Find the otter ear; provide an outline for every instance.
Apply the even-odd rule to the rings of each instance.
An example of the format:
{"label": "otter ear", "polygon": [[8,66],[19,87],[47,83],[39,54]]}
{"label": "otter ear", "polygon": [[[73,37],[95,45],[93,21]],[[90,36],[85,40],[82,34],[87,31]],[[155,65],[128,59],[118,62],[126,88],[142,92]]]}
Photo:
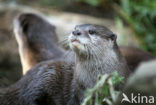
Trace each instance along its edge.
{"label": "otter ear", "polygon": [[117,39],[117,35],[113,33],[113,34],[110,35],[111,40],[113,40],[113,41]]}

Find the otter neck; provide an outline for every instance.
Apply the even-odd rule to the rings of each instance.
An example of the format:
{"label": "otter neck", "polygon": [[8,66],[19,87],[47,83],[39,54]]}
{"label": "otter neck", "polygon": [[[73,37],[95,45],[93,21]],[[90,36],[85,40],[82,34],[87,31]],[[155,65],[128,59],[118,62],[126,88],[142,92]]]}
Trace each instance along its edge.
{"label": "otter neck", "polygon": [[106,49],[103,54],[102,54],[99,56],[96,55],[91,57],[85,58],[83,60],[82,56],[76,55],[76,69],[74,75],[75,75],[74,77],[76,80],[77,81],[82,84],[87,88],[91,88],[95,85],[98,75],[106,73],[112,73],[112,70],[117,70],[118,68],[118,66],[120,66],[118,58],[118,54],[112,49]]}

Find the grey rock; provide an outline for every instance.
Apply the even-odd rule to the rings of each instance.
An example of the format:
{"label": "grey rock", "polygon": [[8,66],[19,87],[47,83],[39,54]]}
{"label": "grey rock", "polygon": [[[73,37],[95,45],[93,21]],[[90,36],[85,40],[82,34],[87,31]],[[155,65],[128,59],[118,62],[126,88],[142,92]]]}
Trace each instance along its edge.
{"label": "grey rock", "polygon": [[[148,105],[153,104],[151,105],[156,105],[155,100],[156,102],[156,60],[152,60],[154,61],[145,62],[141,64],[133,75],[131,76],[130,77],[125,88],[122,93],[119,97],[118,101],[113,105],[136,105],[134,104],[141,105]],[[130,101],[130,103],[125,101],[124,101],[121,103],[122,100],[124,95],[123,94],[123,93],[127,96]]]}

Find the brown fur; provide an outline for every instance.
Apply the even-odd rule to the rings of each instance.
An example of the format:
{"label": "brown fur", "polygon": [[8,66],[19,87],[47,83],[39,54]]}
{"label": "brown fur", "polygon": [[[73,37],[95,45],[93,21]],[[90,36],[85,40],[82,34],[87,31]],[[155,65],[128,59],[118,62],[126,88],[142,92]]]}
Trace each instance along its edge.
{"label": "brown fur", "polygon": [[[125,72],[128,72],[126,71],[122,71],[123,69],[127,70],[125,62],[120,54],[119,50],[116,44],[116,41],[113,41],[111,45],[112,46],[114,46],[113,49],[108,47],[109,50],[104,49],[106,50],[104,51],[110,51],[113,53],[107,54],[110,56],[102,56],[98,59],[103,59],[103,63],[102,61],[97,65],[94,64],[92,65],[90,64],[88,59],[86,59],[84,63],[82,61],[78,60],[76,63],[76,65],[67,61],[68,60],[59,60],[45,61],[38,64],[34,67],[19,81],[15,84],[7,88],[3,89],[0,90],[0,105],[68,105],[78,105],[83,101],[84,91],[86,88],[90,88],[94,86],[98,75],[95,75],[96,73],[99,74],[111,73],[115,70],[118,70],[119,74],[125,76]],[[78,74],[78,76],[80,72],[75,72],[81,70],[86,70],[86,72],[91,72],[89,73],[94,75],[93,76],[87,75],[89,76],[87,76],[89,80],[93,80],[93,84],[89,82],[85,81],[81,81],[80,77],[75,75]],[[115,63],[110,61],[111,65],[107,64],[106,60],[113,60],[113,59],[118,61],[120,61]],[[89,69],[85,68],[86,63],[90,69],[91,69],[95,71],[94,73],[89,71]],[[101,67],[100,63],[104,64],[106,68],[97,68],[95,66],[100,67]],[[112,40],[113,39],[109,39],[105,40],[106,45],[108,40]],[[95,60],[93,56],[94,63],[96,62],[96,58]],[[77,56],[77,58],[81,58],[81,56]],[[83,63],[83,65],[79,65],[79,63]],[[112,56],[112,54],[114,54],[117,56]],[[94,65],[96,69],[92,68]],[[122,68],[117,68],[119,67],[124,67]],[[109,52],[105,52],[103,53],[107,53]],[[105,57],[109,58],[105,59]],[[101,46],[103,45],[102,43]]]}
{"label": "brown fur", "polygon": [[23,76],[21,80],[20,80],[15,84],[7,88],[1,89],[0,92],[0,105],[66,105],[70,97],[70,88],[71,81],[73,77],[73,73],[74,65],[65,61],[59,61],[55,60],[55,62],[53,61],[46,61],[38,64],[29,71]]}
{"label": "brown fur", "polygon": [[135,70],[138,66],[140,63],[155,59],[156,59],[156,57],[149,53],[142,50],[138,48],[132,47],[120,47],[120,50],[122,54],[125,58],[129,67],[131,71],[135,71]]}
{"label": "brown fur", "polygon": [[[82,102],[83,98],[84,90],[88,87],[93,87],[95,83],[92,83],[91,86],[89,82],[81,81],[77,80],[80,79],[74,72],[82,69],[76,67],[76,71],[75,68],[75,64],[71,63],[66,60],[60,60],[44,61],[44,59],[41,59],[45,62],[42,62],[38,64],[34,67],[19,81],[15,84],[7,88],[3,89],[0,90],[0,105],[68,105],[78,105]],[[124,61],[122,56],[117,46],[115,44],[113,53],[114,52],[117,54],[119,62],[124,62],[123,64],[125,65],[125,61]],[[37,60],[33,54],[38,54],[33,52],[34,51],[29,51],[25,53],[30,56],[27,57],[30,58]],[[109,73],[113,72],[111,68],[111,71],[107,72],[103,71],[102,75],[103,74],[105,73]],[[26,47],[26,48],[22,46],[23,49],[31,49],[33,48]],[[41,47],[33,47],[35,48],[39,50],[40,50]],[[44,56],[39,54],[39,56],[47,58],[44,54]],[[35,43],[37,42],[33,41],[34,42],[31,46],[36,45]],[[123,71],[119,71],[119,72],[121,76]],[[30,62],[28,59],[27,64],[29,65],[28,63]],[[77,64],[78,64],[82,61],[78,61]],[[92,79],[90,76],[87,78]],[[110,68],[107,64],[107,68]],[[101,70],[97,72],[101,73]],[[36,63],[41,61],[38,60]],[[19,41],[18,43],[22,45]],[[74,78],[73,80],[73,76],[74,74]],[[23,52],[20,53],[24,53],[24,50]],[[27,35],[29,34],[24,34]],[[20,45],[19,48],[20,50]],[[56,50],[51,50],[54,51]]]}
{"label": "brown fur", "polygon": [[57,39],[55,31],[55,27],[50,24],[45,20],[41,17],[37,15],[29,13],[25,13],[18,16],[14,22],[14,30],[17,42],[18,42],[19,47],[19,51],[23,69],[23,72],[24,74],[31,68],[36,64],[42,61],[44,61],[52,59],[56,59],[60,57],[63,55],[62,50],[58,48],[57,43]]}

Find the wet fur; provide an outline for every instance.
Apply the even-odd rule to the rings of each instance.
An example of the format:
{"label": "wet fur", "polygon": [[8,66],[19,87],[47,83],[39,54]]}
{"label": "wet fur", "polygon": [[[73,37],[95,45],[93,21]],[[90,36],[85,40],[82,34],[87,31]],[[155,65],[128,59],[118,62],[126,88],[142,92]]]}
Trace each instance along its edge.
{"label": "wet fur", "polygon": [[63,54],[62,50],[58,48],[57,41],[58,40],[56,36],[55,29],[55,27],[50,24],[46,21],[40,16],[30,13],[26,13],[18,16],[14,22],[14,28],[15,36],[19,46],[19,51],[24,74],[31,68],[36,64],[42,61],[43,61],[60,58]]}
{"label": "wet fur", "polygon": [[[67,59],[65,62],[64,60],[46,61],[40,63],[35,66],[29,71],[27,73],[22,79],[15,84],[7,88],[3,89],[0,90],[0,105],[68,105],[79,105],[83,100],[83,98],[84,90],[89,87],[90,88],[94,86],[96,77],[97,77],[97,74],[111,73],[114,69],[119,70],[119,75],[127,76],[126,75],[128,74],[122,73],[124,69],[120,69],[122,70],[120,72],[119,68],[120,67],[126,68],[125,62],[116,44],[116,41],[113,45],[112,42],[108,43],[113,48],[111,49],[104,50],[106,55],[105,54],[103,61],[103,66],[107,67],[106,68],[102,69],[97,69],[95,74],[93,74],[87,70],[85,66],[91,64],[89,63],[94,64],[93,60],[97,61],[97,59],[91,60],[88,62],[84,61],[84,59],[79,59],[77,56],[76,63],[77,65],[75,67],[75,63],[68,62]],[[97,66],[93,65],[90,67],[93,71],[92,67],[97,68]],[[85,80],[84,76],[88,77],[86,82]],[[115,63],[119,62],[116,64],[120,66],[116,66],[113,64]],[[111,67],[109,72],[108,68]],[[96,65],[100,65],[102,63],[100,63]],[[32,55],[34,54],[29,54]],[[75,74],[74,72],[75,69]]]}
{"label": "wet fur", "polygon": [[[62,60],[55,60],[42,62],[38,64],[34,67],[19,81],[15,84],[7,88],[3,89],[0,90],[0,105],[68,105],[78,105],[83,101],[84,91],[86,88],[90,88],[94,86],[95,85],[98,74],[112,73],[113,71],[118,70],[119,74],[126,77],[125,71],[121,71],[123,70],[127,70],[126,65],[127,64],[123,61],[116,44],[116,41],[110,42],[106,39],[104,43],[106,44],[106,46],[102,47],[104,54],[100,55],[97,56],[97,59],[95,59],[95,56],[90,56],[89,59],[82,58],[82,56],[78,55],[76,55],[77,58],[76,65],[70,62]],[[87,78],[82,78],[82,72],[84,75],[83,77],[88,77],[88,82],[83,80]],[[96,52],[91,52],[89,55],[91,54],[96,55]],[[87,51],[95,49],[93,47],[92,49],[87,49],[89,50]],[[96,60],[98,62],[97,65],[95,65]],[[100,67],[102,63],[103,67]],[[119,67],[123,67],[124,68],[119,68]],[[94,59],[95,61],[93,64]],[[91,72],[94,71],[95,73]],[[101,54],[100,51],[99,54]],[[107,53],[110,52],[109,54]],[[86,73],[83,72],[85,71]]]}
{"label": "wet fur", "polygon": [[43,62],[39,64],[38,64],[29,71],[28,72],[22,79],[15,84],[7,88],[3,89],[0,90],[0,105],[66,105],[66,104],[69,99],[70,95],[69,93],[71,89],[70,84],[73,77],[73,69],[74,65],[63,61],[46,61],[48,62]]}

